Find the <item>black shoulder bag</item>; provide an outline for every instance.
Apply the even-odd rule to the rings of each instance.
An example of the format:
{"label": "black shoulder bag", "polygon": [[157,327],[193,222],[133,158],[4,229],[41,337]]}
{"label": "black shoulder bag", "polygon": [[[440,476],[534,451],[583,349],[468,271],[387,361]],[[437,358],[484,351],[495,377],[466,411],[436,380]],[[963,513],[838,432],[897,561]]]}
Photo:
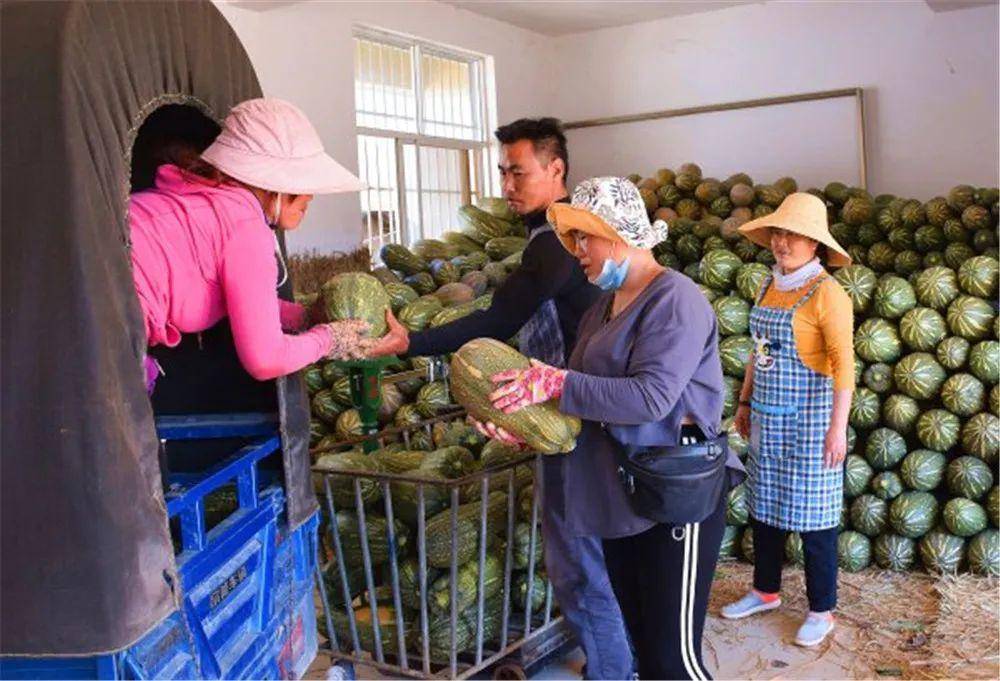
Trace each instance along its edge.
{"label": "black shoulder bag", "polygon": [[675,525],[700,522],[709,516],[718,506],[721,495],[728,493],[731,479],[727,474],[728,442],[726,435],[693,444],[668,447],[640,447],[622,444],[616,440],[617,448],[618,472],[633,509],[639,515],[654,521]]}

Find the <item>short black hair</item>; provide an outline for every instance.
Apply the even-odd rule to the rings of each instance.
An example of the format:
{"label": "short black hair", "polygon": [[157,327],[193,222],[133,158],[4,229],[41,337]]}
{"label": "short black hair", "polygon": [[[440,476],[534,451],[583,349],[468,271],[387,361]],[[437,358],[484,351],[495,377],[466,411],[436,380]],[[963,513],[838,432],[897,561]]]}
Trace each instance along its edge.
{"label": "short black hair", "polygon": [[543,152],[562,160],[565,170],[563,179],[566,183],[569,170],[567,143],[561,121],[551,116],[537,119],[523,118],[499,127],[495,132],[495,136],[501,144],[512,144],[521,140],[531,140],[536,154]]}

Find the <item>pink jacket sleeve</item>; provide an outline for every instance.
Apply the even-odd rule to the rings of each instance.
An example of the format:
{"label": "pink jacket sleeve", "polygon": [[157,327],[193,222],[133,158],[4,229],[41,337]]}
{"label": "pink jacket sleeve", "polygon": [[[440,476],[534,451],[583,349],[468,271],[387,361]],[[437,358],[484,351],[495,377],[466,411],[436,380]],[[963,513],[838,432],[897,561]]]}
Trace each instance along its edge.
{"label": "pink jacket sleeve", "polygon": [[230,237],[223,253],[221,277],[226,304],[238,356],[245,369],[257,380],[266,380],[293,373],[329,354],[332,342],[332,335],[328,327],[319,325],[299,335],[290,335],[282,333],[282,322],[290,312],[281,309],[275,286],[277,274],[273,237],[265,226],[242,224]]}
{"label": "pink jacket sleeve", "polygon": [[281,328],[286,331],[301,331],[306,326],[307,320],[307,311],[305,307],[297,303],[286,301],[279,298],[278,300]]}

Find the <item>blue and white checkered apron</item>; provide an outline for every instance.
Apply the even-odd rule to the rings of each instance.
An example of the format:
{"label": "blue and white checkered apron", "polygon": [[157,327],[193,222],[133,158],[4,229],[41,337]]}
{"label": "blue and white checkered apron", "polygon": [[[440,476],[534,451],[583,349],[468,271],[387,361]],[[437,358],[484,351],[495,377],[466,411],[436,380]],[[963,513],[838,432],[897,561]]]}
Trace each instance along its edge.
{"label": "blue and white checkered apron", "polygon": [[813,531],[835,527],[840,523],[843,491],[843,467],[827,468],[823,462],[825,437],[829,427],[833,400],[832,379],[803,364],[797,350],[793,326],[795,312],[812,297],[828,275],[822,275],[793,307],[786,309],[763,306],[761,301],[770,284],[768,279],[750,316],[750,330],[756,344],[753,389],[751,404],[751,439],[747,463],[747,488],[751,516],[767,525],[791,531]]}
{"label": "blue and white checkered apron", "polygon": [[[554,299],[548,299],[540,306],[519,331],[518,338],[518,345],[522,354],[552,366],[561,368],[565,366],[565,343]],[[552,225],[546,225],[530,233],[529,242],[540,234],[553,231]]]}

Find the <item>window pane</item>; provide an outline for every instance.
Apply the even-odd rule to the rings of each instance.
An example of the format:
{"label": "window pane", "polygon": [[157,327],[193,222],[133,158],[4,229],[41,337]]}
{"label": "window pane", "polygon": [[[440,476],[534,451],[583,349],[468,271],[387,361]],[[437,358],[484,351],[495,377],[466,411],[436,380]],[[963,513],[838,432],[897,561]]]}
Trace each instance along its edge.
{"label": "window pane", "polygon": [[413,79],[413,50],[362,38],[355,38],[355,90],[356,124],[360,127],[365,127],[406,132],[417,132],[415,90]]}
{"label": "window pane", "polygon": [[358,136],[359,175],[368,188],[360,193],[361,211],[361,240],[375,257],[385,243],[398,243],[401,239],[399,224],[395,144],[392,139],[368,136]]}
{"label": "window pane", "polygon": [[481,140],[483,135],[472,114],[473,107],[478,105],[473,102],[472,70],[469,62],[424,52],[421,56],[423,119],[421,132],[429,136],[468,140]]}

